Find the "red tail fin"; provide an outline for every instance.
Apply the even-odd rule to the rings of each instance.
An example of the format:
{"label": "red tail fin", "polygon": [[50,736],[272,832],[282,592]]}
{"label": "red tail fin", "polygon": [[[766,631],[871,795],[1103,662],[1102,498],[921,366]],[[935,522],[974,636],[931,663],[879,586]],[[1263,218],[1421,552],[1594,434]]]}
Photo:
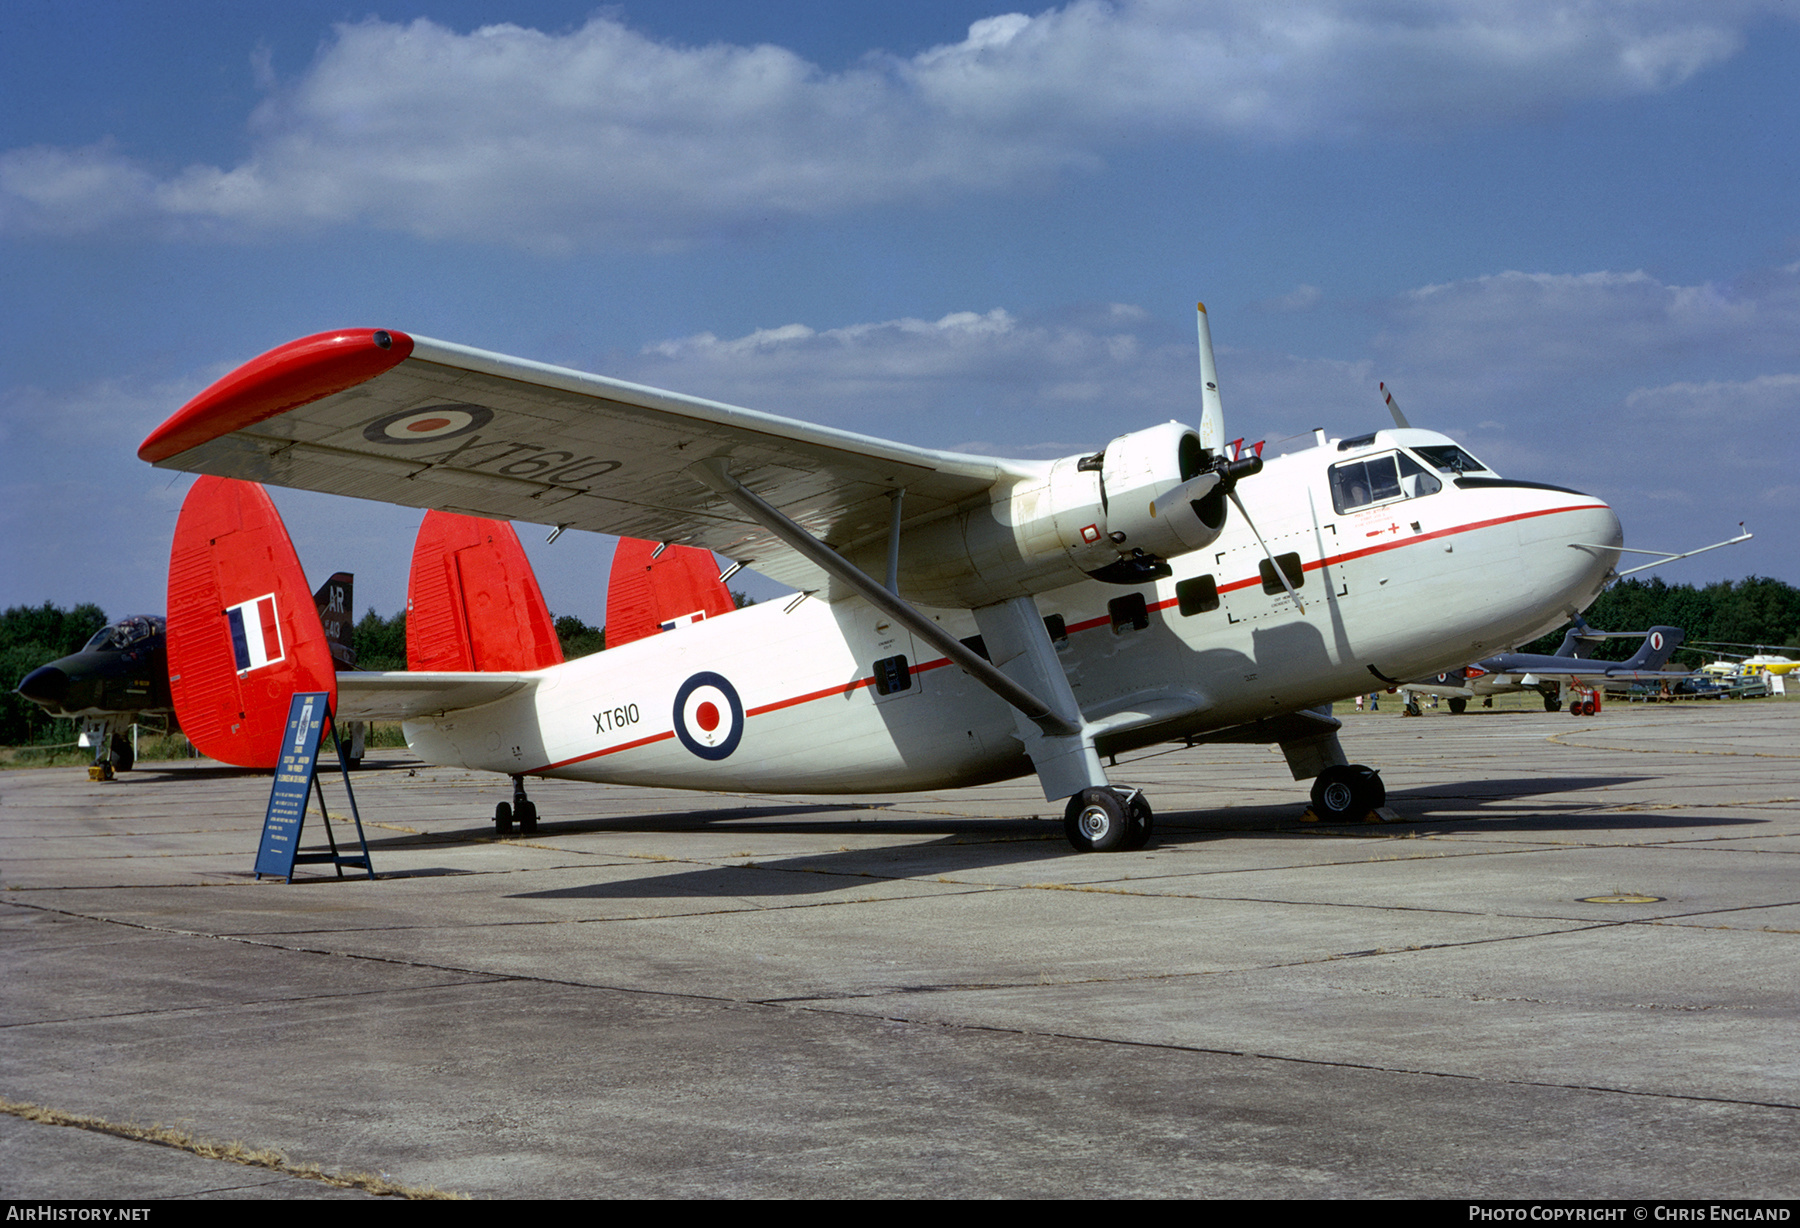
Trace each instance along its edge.
{"label": "red tail fin", "polygon": [[407,636],[409,670],[488,671],[534,670],[563,662],[563,653],[535,575],[512,527],[504,522],[429,510],[422,522],[416,542],[409,583]]}
{"label": "red tail fin", "polygon": [[716,563],[710,551],[692,547],[668,546],[658,555],[656,543],[623,537],[614,556],[609,583],[605,630],[607,647],[613,648],[679,625],[731,612],[736,608],[731,594],[720,580]]}
{"label": "red tail fin", "polygon": [[278,512],[261,485],[203,475],[188,492],[176,528],[170,558],[168,606],[168,657],[172,699],[183,731],[205,755],[229,763],[268,770],[276,765],[291,693],[322,690],[336,703],[335,670],[305,577]]}

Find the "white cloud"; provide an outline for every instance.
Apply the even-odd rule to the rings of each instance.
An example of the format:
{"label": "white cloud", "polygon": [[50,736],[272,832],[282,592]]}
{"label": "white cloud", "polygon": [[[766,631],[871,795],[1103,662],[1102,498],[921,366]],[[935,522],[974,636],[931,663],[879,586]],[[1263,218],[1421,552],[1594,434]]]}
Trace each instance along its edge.
{"label": "white cloud", "polygon": [[135,224],[164,235],[254,234],[360,223],[430,237],[504,242],[540,249],[681,244],[723,229],[1005,188],[1097,164],[1111,148],[1152,139],[1326,140],[1369,131],[1427,132],[1518,117],[1578,101],[1668,89],[1737,52],[1752,21],[1782,9],[1771,0],[1651,0],[1626,6],[1546,0],[1293,0],[1077,2],[1031,17],[1012,12],[974,23],[966,39],[904,60],[873,55],[845,72],[827,73],[781,47],[660,44],[605,16],[560,36],[503,24],[461,34],[427,21],[342,24],[301,79],[273,89],[251,119],[252,155],[235,168],[199,165],[159,177],[105,143],[76,149],[20,148],[0,155],[0,230],[68,235]]}

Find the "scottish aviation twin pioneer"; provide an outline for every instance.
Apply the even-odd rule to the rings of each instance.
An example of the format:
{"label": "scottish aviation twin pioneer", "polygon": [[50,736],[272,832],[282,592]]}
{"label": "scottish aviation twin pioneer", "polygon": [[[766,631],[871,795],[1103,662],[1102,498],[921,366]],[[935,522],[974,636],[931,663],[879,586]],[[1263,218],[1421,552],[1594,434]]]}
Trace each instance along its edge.
{"label": "scottish aviation twin pioneer", "polygon": [[[705,547],[794,587],[800,594],[542,669],[346,674],[335,681],[340,718],[404,718],[409,745],[426,760],[505,773],[672,787],[832,794],[941,788],[1036,773],[1047,799],[1067,799],[1066,832],[1079,850],[1134,848],[1150,836],[1151,809],[1139,791],[1109,784],[1102,756],[1175,738],[1279,743],[1296,779],[1315,778],[1313,804],[1330,817],[1370,810],[1385,800],[1377,773],[1348,763],[1326,705],[1376,686],[1429,675],[1545,633],[1588,605],[1611,576],[1623,538],[1615,514],[1599,498],[1495,475],[1446,436],[1408,427],[1376,432],[1268,460],[1226,442],[1204,308],[1200,314],[1202,412],[1199,430],[1172,422],[1122,435],[1091,453],[1042,463],[926,450],[388,330],[349,330],[306,337],[260,356],[203,391],[146,439],[139,456],[160,466],[460,513]],[[220,591],[216,610],[260,595],[247,591]]]}

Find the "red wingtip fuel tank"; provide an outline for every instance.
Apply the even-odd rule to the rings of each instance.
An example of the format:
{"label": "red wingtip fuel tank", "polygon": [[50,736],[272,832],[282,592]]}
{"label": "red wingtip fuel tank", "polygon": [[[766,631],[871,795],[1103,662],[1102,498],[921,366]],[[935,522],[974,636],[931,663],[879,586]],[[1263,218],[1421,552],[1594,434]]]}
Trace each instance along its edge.
{"label": "red wingtip fuel tank", "polygon": [[717,565],[710,551],[693,547],[667,546],[658,555],[656,543],[630,538],[621,538],[614,556],[609,581],[605,629],[607,646],[612,649],[657,633],[671,623],[690,622],[731,612],[736,606],[726,586],[719,579]]}
{"label": "red wingtip fuel tank", "polygon": [[170,560],[168,600],[168,659],[172,700],[183,731],[206,756],[236,765],[270,770],[277,763],[290,695],[297,691],[324,691],[336,702],[335,669],[308,584],[280,516],[261,485],[204,475],[189,490],[175,531]]}
{"label": "red wingtip fuel tank", "polygon": [[416,542],[409,582],[407,632],[408,668],[417,671],[530,671],[561,663],[563,656],[554,626],[531,566],[510,523],[430,510],[423,519]]}
{"label": "red wingtip fuel tank", "polygon": [[153,464],[216,438],[363,383],[401,363],[413,352],[412,337],[392,330],[348,329],[309,336],[277,347],[233,370],[197,395],[160,426],[140,445],[139,458]]}

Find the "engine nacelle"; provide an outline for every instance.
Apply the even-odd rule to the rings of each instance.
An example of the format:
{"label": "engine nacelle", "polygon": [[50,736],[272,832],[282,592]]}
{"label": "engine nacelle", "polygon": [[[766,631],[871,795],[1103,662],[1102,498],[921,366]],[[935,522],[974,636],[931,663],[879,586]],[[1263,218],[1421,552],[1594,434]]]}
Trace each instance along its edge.
{"label": "engine nacelle", "polygon": [[1103,453],[1102,480],[1111,539],[1123,556],[1167,559],[1201,548],[1216,540],[1225,523],[1225,497],[1216,480],[1197,483],[1206,489],[1191,491],[1195,497],[1168,497],[1184,484],[1203,476],[1204,460],[1198,433],[1176,421],[1116,438]]}
{"label": "engine nacelle", "polygon": [[[1224,498],[1215,475],[1206,470],[1196,431],[1172,422],[1116,438],[1101,455],[1067,457],[1050,464],[1040,475],[997,488],[990,503],[902,533],[900,586],[903,596],[924,605],[974,608],[1095,578],[1118,584],[1142,584],[1170,574],[1165,559],[1210,545],[1224,528]],[[886,544],[868,543],[851,556],[868,574],[881,575]]]}

